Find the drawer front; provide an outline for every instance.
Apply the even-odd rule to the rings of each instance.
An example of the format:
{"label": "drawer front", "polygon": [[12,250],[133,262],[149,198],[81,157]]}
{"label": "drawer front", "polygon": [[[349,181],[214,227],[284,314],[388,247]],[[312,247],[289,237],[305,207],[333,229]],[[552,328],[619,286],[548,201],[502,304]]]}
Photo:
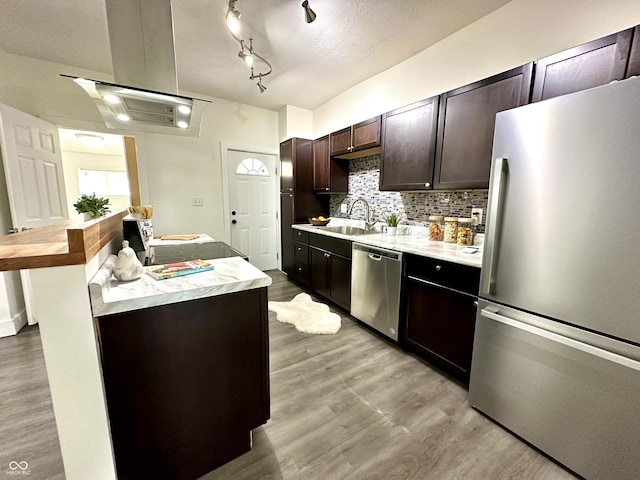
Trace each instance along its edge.
{"label": "drawer front", "polygon": [[296,229],[292,229],[292,234],[294,242],[307,243],[309,238],[309,233],[308,232]]}
{"label": "drawer front", "polygon": [[304,262],[294,261],[294,277],[299,281],[304,284],[308,284],[310,279],[308,266],[308,262],[305,260]]}
{"label": "drawer front", "polygon": [[306,264],[308,263],[308,245],[303,243],[294,242],[294,258],[296,262],[300,262]]}
{"label": "drawer front", "polygon": [[311,245],[319,248],[342,256],[351,259],[352,255],[351,249],[353,243],[349,240],[341,239],[319,234],[309,234],[309,245]]}
{"label": "drawer front", "polygon": [[479,287],[480,269],[468,266],[431,258],[413,255],[406,255],[406,275],[415,277],[432,282],[439,285],[476,296],[478,293]]}

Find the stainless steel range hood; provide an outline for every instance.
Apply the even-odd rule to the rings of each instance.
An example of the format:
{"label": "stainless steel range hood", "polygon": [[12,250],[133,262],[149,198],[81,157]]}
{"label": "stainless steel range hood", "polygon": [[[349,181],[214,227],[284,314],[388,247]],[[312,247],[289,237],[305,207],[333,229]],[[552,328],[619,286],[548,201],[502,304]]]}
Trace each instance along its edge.
{"label": "stainless steel range hood", "polygon": [[105,0],[114,75],[114,83],[62,75],[73,78],[94,101],[107,127],[115,129],[192,136],[198,136],[205,105],[209,101],[178,95],[171,0]]}

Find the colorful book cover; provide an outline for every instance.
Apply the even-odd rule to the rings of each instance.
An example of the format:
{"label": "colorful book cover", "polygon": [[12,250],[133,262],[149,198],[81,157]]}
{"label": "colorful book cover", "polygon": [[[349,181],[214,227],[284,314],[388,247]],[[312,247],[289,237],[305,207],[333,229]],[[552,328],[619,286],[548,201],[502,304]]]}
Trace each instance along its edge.
{"label": "colorful book cover", "polygon": [[202,260],[198,259],[197,260],[193,260],[162,265],[150,266],[146,268],[146,273],[154,278],[154,279],[159,280],[192,274],[215,269],[214,266]]}

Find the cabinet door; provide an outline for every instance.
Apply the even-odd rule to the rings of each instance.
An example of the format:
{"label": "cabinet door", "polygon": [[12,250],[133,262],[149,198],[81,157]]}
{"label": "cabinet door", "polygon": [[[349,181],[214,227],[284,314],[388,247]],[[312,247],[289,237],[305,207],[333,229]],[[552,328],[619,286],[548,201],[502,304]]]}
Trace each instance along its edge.
{"label": "cabinet door", "polygon": [[328,135],[313,141],[313,187],[314,191],[329,191],[329,163],[330,159],[329,146],[329,137]]}
{"label": "cabinet door", "polygon": [[280,144],[280,160],[281,164],[280,191],[282,193],[293,193],[293,140],[290,139]]}
{"label": "cabinet door", "polygon": [[438,96],[386,113],[382,117],[380,190],[423,190],[432,188],[438,109]]}
{"label": "cabinet door", "polygon": [[439,140],[436,155],[434,182],[437,189],[488,188],[492,151],[495,117],[498,112],[527,104],[529,95],[532,69],[532,63],[443,94],[441,98],[438,131]]}
{"label": "cabinet door", "polygon": [[330,254],[329,281],[329,285],[330,289],[329,296],[334,302],[349,312],[351,303],[351,267],[352,263],[350,259],[334,254]]}
{"label": "cabinet door", "polygon": [[599,39],[537,61],[531,102],[535,102],[607,84],[614,80],[620,80],[624,78],[629,54],[631,39],[633,31],[631,29]]}
{"label": "cabinet door", "polygon": [[351,126],[335,132],[330,134],[330,156],[338,155],[351,152],[352,142],[352,128]]}
{"label": "cabinet door", "polygon": [[626,78],[640,75],[640,26],[636,26],[634,30],[632,44],[630,51],[627,71]]}
{"label": "cabinet door", "polygon": [[318,293],[326,297],[330,297],[329,274],[330,254],[322,250],[309,246],[310,278],[311,288]]}
{"label": "cabinet door", "polygon": [[404,331],[400,338],[408,347],[448,372],[467,382],[471,363],[476,310],[475,297],[459,293],[419,280],[407,278],[405,286],[406,311]]}
{"label": "cabinet door", "polygon": [[281,194],[280,198],[281,218],[281,245],[282,267],[282,271],[289,275],[295,274],[294,268],[293,245],[293,241],[291,225],[293,224],[293,211],[294,207],[292,194]]}
{"label": "cabinet door", "polygon": [[377,116],[354,125],[352,135],[352,143],[353,151],[376,147],[380,145],[381,137],[381,116]]}

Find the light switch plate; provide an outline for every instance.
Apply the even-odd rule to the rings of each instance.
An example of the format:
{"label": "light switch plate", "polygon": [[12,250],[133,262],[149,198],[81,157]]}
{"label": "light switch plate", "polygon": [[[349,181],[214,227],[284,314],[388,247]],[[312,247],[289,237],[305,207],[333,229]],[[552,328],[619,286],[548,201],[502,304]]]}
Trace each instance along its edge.
{"label": "light switch plate", "polygon": [[347,205],[346,203],[342,203],[340,207],[340,212],[343,213],[347,213],[348,209],[347,210]]}
{"label": "light switch plate", "polygon": [[204,201],[203,197],[199,196],[197,197],[192,197],[192,206],[202,206],[204,205]]}

